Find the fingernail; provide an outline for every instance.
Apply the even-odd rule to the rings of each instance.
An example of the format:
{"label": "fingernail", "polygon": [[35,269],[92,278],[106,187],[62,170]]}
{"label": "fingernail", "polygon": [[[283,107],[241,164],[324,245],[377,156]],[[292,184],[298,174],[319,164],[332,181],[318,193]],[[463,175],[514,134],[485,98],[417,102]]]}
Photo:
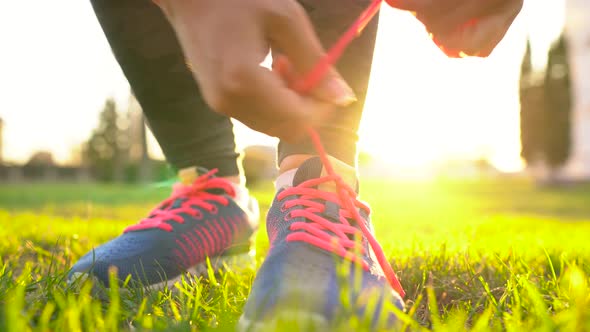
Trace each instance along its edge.
{"label": "fingernail", "polygon": [[350,87],[343,79],[339,78],[332,78],[328,84],[328,88],[330,92],[331,97],[331,101],[335,104],[339,106],[347,106],[357,101],[358,100],[352,89]]}

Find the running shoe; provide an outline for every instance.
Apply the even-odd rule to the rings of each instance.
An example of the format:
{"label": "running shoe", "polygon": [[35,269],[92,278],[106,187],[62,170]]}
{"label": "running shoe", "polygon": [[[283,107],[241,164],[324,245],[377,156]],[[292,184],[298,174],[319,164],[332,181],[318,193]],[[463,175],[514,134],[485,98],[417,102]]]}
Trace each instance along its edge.
{"label": "running shoe", "polygon": [[330,159],[337,176],[329,175],[318,156],[305,161],[298,169],[283,173],[277,180],[278,192],[268,213],[266,225],[270,246],[268,254],[257,274],[238,326],[239,331],[273,330],[286,322],[292,329],[305,331],[312,330],[323,331],[337,325],[339,319],[348,320],[353,315],[372,329],[394,326],[396,319],[396,311],[404,310],[403,290],[374,236],[369,216],[370,208],[358,199],[358,182],[355,169],[335,159]]}
{"label": "running shoe", "polygon": [[109,288],[109,269],[116,268],[118,280],[130,279],[132,284],[145,287],[162,288],[179,280],[183,274],[201,275],[207,271],[207,257],[215,270],[225,265],[248,261],[253,258],[250,239],[257,228],[259,214],[258,205],[255,199],[249,195],[247,190],[223,178],[214,176],[215,171],[200,170],[202,175],[198,176],[198,171],[195,167],[190,173],[184,172],[183,181],[175,185],[171,196],[156,207],[147,217],[136,224],[126,228],[122,235],[92,250],[85,255],[71,268],[68,278],[70,282],[82,278],[91,277]]}

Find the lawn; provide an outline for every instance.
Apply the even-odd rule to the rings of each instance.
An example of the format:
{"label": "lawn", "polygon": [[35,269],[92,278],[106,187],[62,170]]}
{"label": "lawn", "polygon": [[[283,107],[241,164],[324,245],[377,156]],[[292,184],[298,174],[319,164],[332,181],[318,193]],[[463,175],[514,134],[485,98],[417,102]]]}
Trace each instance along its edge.
{"label": "lawn", "polygon": [[[468,329],[479,331],[495,330],[590,331],[590,187],[554,189],[538,188],[524,180],[401,182],[367,179],[361,188],[361,198],[371,204],[376,234],[408,293],[406,300],[408,311],[399,318],[404,328],[411,330],[454,331]],[[256,267],[241,267],[195,279],[190,278],[162,292],[131,289],[127,293],[111,287],[106,300],[91,296],[91,284],[68,286],[64,277],[73,262],[93,247],[119,234],[125,226],[141,218],[160,200],[167,196],[168,189],[160,186],[44,185],[4,185],[0,187],[0,309],[0,331],[86,331],[155,330],[194,331],[207,330],[233,330],[249,291]],[[264,213],[273,195],[271,184],[259,184],[253,191],[260,201]],[[339,321],[338,330],[364,330],[363,319],[348,317]],[[257,238],[257,265],[261,263],[268,246],[263,228]],[[297,330],[290,325],[279,330]]]}

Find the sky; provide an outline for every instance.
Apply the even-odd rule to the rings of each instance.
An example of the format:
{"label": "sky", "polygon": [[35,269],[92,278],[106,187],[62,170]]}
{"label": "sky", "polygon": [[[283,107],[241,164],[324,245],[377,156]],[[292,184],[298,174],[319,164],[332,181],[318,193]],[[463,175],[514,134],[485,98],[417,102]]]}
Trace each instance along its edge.
{"label": "sky", "polygon": [[[436,160],[487,157],[503,170],[520,169],[517,79],[526,34],[533,32],[538,64],[543,64],[543,50],[559,33],[562,23],[562,4],[560,0],[529,0],[523,13],[500,46],[489,59],[447,60],[432,44],[421,25],[411,15],[387,8],[383,10],[368,101],[361,126],[361,148],[399,167],[416,167],[429,164]],[[34,151],[50,150],[58,162],[67,163],[72,149],[85,141],[96,124],[99,112],[106,98],[113,97],[124,107],[128,100],[129,86],[113,56],[88,1],[70,0],[45,1],[39,0],[21,0],[4,3],[0,16],[0,115],[4,122],[4,160],[24,162]],[[249,144],[274,144],[274,140],[240,127],[236,130],[240,147]],[[154,155],[162,155],[154,148]]]}

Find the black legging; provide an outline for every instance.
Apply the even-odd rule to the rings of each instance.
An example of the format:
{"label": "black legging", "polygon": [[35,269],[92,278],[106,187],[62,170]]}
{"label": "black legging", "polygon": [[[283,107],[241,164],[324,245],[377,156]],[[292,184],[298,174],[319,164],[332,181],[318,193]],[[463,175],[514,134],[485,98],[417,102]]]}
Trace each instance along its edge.
{"label": "black legging", "polygon": [[[231,120],[226,117],[212,111],[205,102],[193,77],[187,66],[174,32],[158,7],[149,0],[91,0],[96,14],[114,53],[125,74],[168,161],[177,169],[194,166],[219,169],[219,176],[239,175],[238,159]],[[323,144],[329,154],[351,165],[355,165],[357,133],[367,90],[378,20],[374,20],[366,29],[362,36],[351,45],[337,65],[339,71],[355,92],[360,101],[345,109],[336,111],[334,117],[319,129]],[[301,0],[302,5],[306,8],[325,47],[331,46],[368,4],[369,0]],[[278,150],[279,163],[287,156],[295,154],[316,154],[309,140],[296,144],[280,143]]]}

